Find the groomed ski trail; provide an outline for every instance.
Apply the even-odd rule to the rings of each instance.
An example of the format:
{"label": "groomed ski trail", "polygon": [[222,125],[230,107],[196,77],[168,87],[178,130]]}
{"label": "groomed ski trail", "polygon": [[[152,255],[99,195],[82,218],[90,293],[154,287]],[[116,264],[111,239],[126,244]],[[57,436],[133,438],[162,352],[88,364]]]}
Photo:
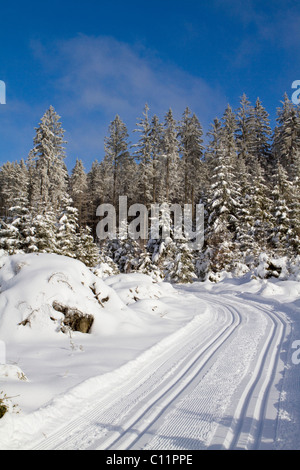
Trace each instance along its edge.
{"label": "groomed ski trail", "polygon": [[36,433],[34,439],[22,447],[37,450],[117,450],[142,449],[151,450],[248,449],[271,448],[275,447],[279,411],[277,405],[280,401],[279,377],[283,374],[284,364],[280,358],[283,344],[290,332],[290,325],[287,319],[270,306],[250,300],[246,302],[233,297],[193,292],[196,301],[206,305],[206,310],[183,328],[152,348],[117,375],[111,387],[100,386],[84,405],[81,412],[76,410],[72,419],[61,420],[49,431]]}

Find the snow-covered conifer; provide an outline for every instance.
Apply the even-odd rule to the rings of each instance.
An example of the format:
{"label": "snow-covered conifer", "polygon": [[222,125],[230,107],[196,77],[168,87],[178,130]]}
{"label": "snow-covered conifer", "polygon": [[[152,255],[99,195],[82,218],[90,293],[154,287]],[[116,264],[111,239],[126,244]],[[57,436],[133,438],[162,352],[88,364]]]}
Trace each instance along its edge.
{"label": "snow-covered conifer", "polygon": [[70,180],[70,195],[73,201],[75,207],[78,211],[78,222],[80,227],[86,225],[87,221],[87,192],[88,186],[87,181],[87,177],[82,160],[76,159],[76,163],[71,175]]}
{"label": "snow-covered conifer", "polygon": [[68,175],[64,160],[65,156],[64,139],[64,131],[61,126],[60,117],[51,105],[42,118],[40,123],[36,130],[36,134],[34,140],[34,147],[30,152],[27,161],[27,165],[29,173],[29,186],[30,206],[34,209],[36,214],[42,214],[49,210],[54,210],[58,208],[67,188],[67,181]]}
{"label": "snow-covered conifer", "polygon": [[57,242],[57,249],[59,254],[73,258],[76,258],[76,256],[78,245],[78,210],[74,206],[72,200],[67,194],[63,199],[60,213],[58,217]]}

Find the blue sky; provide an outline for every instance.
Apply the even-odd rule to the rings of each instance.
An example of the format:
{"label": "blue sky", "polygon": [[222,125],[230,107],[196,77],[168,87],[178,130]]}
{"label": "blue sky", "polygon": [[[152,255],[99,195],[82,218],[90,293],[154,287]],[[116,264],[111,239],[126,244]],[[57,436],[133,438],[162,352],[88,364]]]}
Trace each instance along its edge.
{"label": "blue sky", "polygon": [[71,171],[77,157],[82,159],[88,171],[93,160],[103,158],[104,150],[103,142],[111,122],[118,113],[127,126],[132,141],[135,137],[132,133],[147,101],[151,113],[163,118],[170,107],[179,120],[186,106],[196,113],[206,132],[214,117],[221,117],[228,102],[235,109],[243,92],[254,102],[258,96],[270,114],[273,126],[278,108],[285,92],[292,96],[292,81],[300,79],[300,6],[298,1],[282,0],[259,1],[251,0],[154,0],[147,2],[132,0],[85,0],[17,1],[1,2],[0,57],[0,80],[5,81],[7,89],[6,105],[0,105],[0,163],[26,158],[33,145],[34,130],[47,108],[52,104],[61,118],[68,142],[66,164]]}

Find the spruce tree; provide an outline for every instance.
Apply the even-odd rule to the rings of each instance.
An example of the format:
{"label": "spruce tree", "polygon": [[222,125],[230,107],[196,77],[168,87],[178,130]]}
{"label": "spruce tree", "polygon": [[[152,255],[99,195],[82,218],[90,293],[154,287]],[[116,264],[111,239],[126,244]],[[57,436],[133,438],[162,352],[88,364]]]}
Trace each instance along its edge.
{"label": "spruce tree", "polygon": [[73,206],[73,202],[71,198],[67,194],[63,199],[60,213],[58,216],[57,249],[58,254],[59,254],[73,258],[76,258],[76,256],[78,245],[78,210]]}
{"label": "spruce tree", "polygon": [[86,226],[87,222],[87,204],[88,200],[87,195],[88,184],[87,181],[87,177],[82,160],[76,159],[76,164],[72,171],[70,179],[70,195],[73,201],[75,207],[78,211],[78,222],[80,227]]}
{"label": "spruce tree", "polygon": [[290,218],[291,213],[290,208],[290,204],[293,193],[293,190],[286,171],[281,164],[278,162],[274,172],[274,187],[272,192],[273,200],[273,211],[274,229],[273,227],[271,242],[276,254],[282,256],[292,253],[294,237],[297,234],[293,234],[292,226]]}
{"label": "spruce tree", "polygon": [[270,126],[270,122],[269,115],[263,106],[259,98],[257,98],[253,112],[253,133],[252,148],[254,157],[258,160],[263,169],[270,170],[272,163],[271,145],[270,140],[272,135],[272,131]]}
{"label": "spruce tree", "polygon": [[89,267],[96,267],[100,260],[100,248],[94,242],[93,236],[92,236],[90,227],[85,227],[80,229],[78,237],[78,243],[76,251],[76,258],[82,262]]}
{"label": "spruce tree", "polygon": [[233,260],[234,246],[234,242],[237,231],[237,215],[240,196],[234,173],[236,166],[237,152],[234,135],[236,123],[234,115],[230,106],[228,106],[225,111],[223,118],[222,127],[218,127],[218,136],[214,135],[213,138],[219,140],[219,146],[212,160],[214,164],[211,185],[208,191],[207,200],[207,213],[206,232],[205,236],[207,249],[207,256],[210,261],[210,269],[216,272],[222,269],[229,269]]}
{"label": "spruce tree", "polygon": [[250,102],[244,93],[240,101],[240,106],[237,111],[236,115],[237,117],[235,134],[236,136],[237,149],[239,158],[242,158],[246,164],[250,165],[254,154],[254,121],[253,123],[254,112],[253,108]]}
{"label": "spruce tree", "polygon": [[61,126],[60,117],[51,105],[42,118],[40,123],[36,130],[36,134],[34,140],[34,147],[30,152],[27,161],[27,165],[29,173],[29,204],[34,209],[36,214],[43,214],[49,210],[54,210],[58,208],[67,188],[67,181],[68,175],[64,160],[65,156],[64,139],[64,131]]}
{"label": "spruce tree", "polygon": [[203,178],[203,152],[204,148],[203,143],[203,131],[200,123],[195,114],[191,115],[189,108],[186,108],[182,120],[179,125],[178,132],[180,139],[180,148],[182,156],[182,162],[184,178],[184,203],[186,204],[191,203],[194,209],[195,204],[198,199]]}
{"label": "spruce tree", "polygon": [[290,177],[293,173],[293,169],[298,157],[300,149],[300,119],[296,108],[285,93],[284,100],[282,103],[282,107],[277,109],[277,124],[274,135],[274,144],[273,149],[275,161],[280,163],[287,171]]}
{"label": "spruce tree", "polygon": [[105,198],[107,192],[107,181],[103,173],[101,164],[97,160],[93,161],[91,169],[87,175],[87,197],[89,201],[87,204],[87,221],[88,225],[92,228],[92,233],[95,238],[96,234],[96,228],[98,221],[96,214],[97,208],[101,203],[106,202],[112,202]]}
{"label": "spruce tree", "polygon": [[149,115],[149,108],[146,103],[144,111],[143,117],[137,124],[137,129],[134,131],[140,133],[140,140],[132,147],[136,148],[135,155],[139,162],[138,173],[138,188],[139,202],[147,206],[153,201],[153,179],[154,175],[152,158],[153,154],[152,150],[151,125]]}
{"label": "spruce tree", "polygon": [[42,214],[38,214],[33,218],[32,222],[32,226],[30,231],[27,230],[26,245],[27,245],[26,252],[52,253],[59,253],[60,255],[60,250],[58,249],[57,230],[57,226],[56,213],[49,209],[46,213]]}
{"label": "spruce tree", "polygon": [[162,200],[171,203],[181,201],[180,187],[179,166],[180,168],[179,146],[179,142],[177,138],[177,123],[170,108],[165,117],[164,128],[163,153],[164,165],[164,171],[162,175],[164,182],[164,186]]}
{"label": "spruce tree", "polygon": [[152,164],[152,201],[154,204],[158,202],[162,202],[162,181],[161,177],[163,170],[163,137],[164,133],[163,124],[159,122],[159,118],[155,115],[154,115],[151,122],[150,136],[151,140]]}
{"label": "spruce tree", "polygon": [[122,121],[118,114],[109,126],[109,136],[105,138],[105,151],[104,166],[106,173],[106,185],[110,179],[110,183],[111,201],[115,208],[117,205],[119,195],[124,195],[120,193],[120,186],[122,179],[122,169],[128,164],[128,160],[131,160],[128,148],[128,133],[126,125]]}

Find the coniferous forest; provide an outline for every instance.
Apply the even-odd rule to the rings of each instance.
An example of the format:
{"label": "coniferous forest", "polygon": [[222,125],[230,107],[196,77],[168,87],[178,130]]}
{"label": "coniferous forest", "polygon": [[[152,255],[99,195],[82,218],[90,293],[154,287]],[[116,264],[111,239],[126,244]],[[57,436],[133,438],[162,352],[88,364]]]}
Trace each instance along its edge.
{"label": "coniferous forest", "polygon": [[[206,137],[196,115],[188,107],[184,111],[180,121],[176,121],[170,108],[162,122],[146,105],[135,129],[137,143],[132,146],[127,126],[118,115],[110,124],[104,144],[104,158],[93,162],[91,169],[87,172],[82,160],[78,158],[72,171],[68,172],[65,162],[66,143],[60,117],[52,106],[45,113],[35,131],[33,147],[28,156],[20,161],[5,163],[0,170],[0,248],[10,254],[51,252],[75,258],[92,267],[101,265],[111,272],[137,272],[149,274],[155,278],[178,282],[209,279],[217,280],[220,272],[243,273],[253,269],[263,260],[269,264],[266,276],[279,276],[281,268],[278,259],[286,258],[292,264],[300,253],[299,243],[300,229],[300,109],[285,96],[278,111],[275,129],[271,129],[269,115],[258,98],[254,105],[243,94],[238,109],[234,110],[228,105],[223,115],[214,120]],[[136,203],[143,204],[150,210],[152,204],[203,204],[205,209],[204,245],[200,251],[191,251],[185,239],[174,239],[172,227],[168,239],[150,240],[114,239],[100,242],[95,231],[100,218],[96,216],[97,206],[107,202],[118,208],[119,196],[127,196],[129,205]]]}

